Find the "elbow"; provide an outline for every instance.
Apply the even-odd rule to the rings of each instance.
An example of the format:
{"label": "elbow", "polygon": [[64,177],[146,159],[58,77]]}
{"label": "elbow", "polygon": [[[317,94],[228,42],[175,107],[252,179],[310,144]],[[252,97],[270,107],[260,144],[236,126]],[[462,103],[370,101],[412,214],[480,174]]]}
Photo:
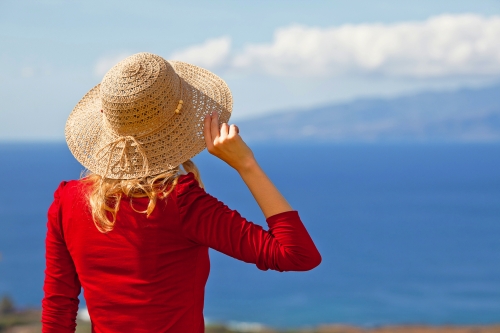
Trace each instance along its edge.
{"label": "elbow", "polygon": [[320,265],[322,261],[322,258],[318,250],[317,252],[316,250],[317,254],[315,258],[315,261],[316,259],[314,266],[310,269],[312,269]]}
{"label": "elbow", "polygon": [[319,252],[319,251],[316,250],[314,254],[308,259],[306,263],[304,263],[304,267],[303,271],[308,271],[313,269],[320,265],[321,261],[322,263],[322,258]]}
{"label": "elbow", "polygon": [[283,269],[283,271],[309,271],[319,266],[322,260],[320,253],[317,250],[305,256],[295,257],[295,260],[290,260],[286,268]]}

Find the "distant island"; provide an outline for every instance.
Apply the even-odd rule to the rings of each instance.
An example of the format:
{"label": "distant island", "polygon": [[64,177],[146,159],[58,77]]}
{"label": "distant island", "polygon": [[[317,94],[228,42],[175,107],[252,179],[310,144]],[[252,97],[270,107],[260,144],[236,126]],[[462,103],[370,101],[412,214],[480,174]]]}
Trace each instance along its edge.
{"label": "distant island", "polygon": [[271,115],[240,121],[238,125],[242,133],[249,142],[295,142],[300,141],[344,143],[349,142],[500,142],[500,84],[484,88],[470,89],[463,89],[451,92],[429,92],[389,99],[375,98],[360,99],[349,103],[328,105],[309,109],[276,113]]}

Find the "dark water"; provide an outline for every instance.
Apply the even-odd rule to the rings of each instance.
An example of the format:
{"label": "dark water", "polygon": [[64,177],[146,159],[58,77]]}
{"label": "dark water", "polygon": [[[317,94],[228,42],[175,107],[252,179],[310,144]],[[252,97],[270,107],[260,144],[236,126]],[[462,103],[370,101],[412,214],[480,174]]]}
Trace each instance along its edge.
{"label": "dark water", "polygon": [[[334,322],[374,325],[388,323],[469,324],[500,323],[500,145],[306,145],[300,146],[256,146],[254,150],[262,165],[304,220],[323,256],[323,263],[312,272],[298,273],[263,272],[254,267],[212,251],[212,269],[206,292],[205,316],[210,320],[260,322],[276,326],[292,326]],[[20,306],[39,305],[42,294],[44,255],[45,214],[55,189],[61,180],[78,177],[81,168],[62,144],[1,144],[0,149],[0,254],[0,294],[10,294]],[[236,173],[222,163],[204,153],[194,159],[200,168],[208,191],[255,222],[264,223],[261,213]]]}

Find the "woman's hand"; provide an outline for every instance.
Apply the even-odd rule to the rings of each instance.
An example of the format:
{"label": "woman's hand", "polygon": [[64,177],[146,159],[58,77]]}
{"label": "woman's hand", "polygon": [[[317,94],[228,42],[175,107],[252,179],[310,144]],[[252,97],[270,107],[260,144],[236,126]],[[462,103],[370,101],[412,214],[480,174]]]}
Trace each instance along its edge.
{"label": "woman's hand", "polygon": [[284,212],[292,210],[292,208],[260,167],[254,157],[253,153],[240,136],[238,129],[235,125],[228,126],[225,122],[219,128],[217,112],[205,118],[204,129],[204,134],[207,147],[209,152],[226,162],[238,172],[256,200],[266,218]]}
{"label": "woman's hand", "polygon": [[212,115],[207,115],[204,124],[204,136],[208,151],[213,155],[221,159],[239,172],[241,172],[248,168],[253,167],[256,162],[252,151],[251,150],[242,139],[237,126],[224,123],[219,127],[218,115],[215,111]]}

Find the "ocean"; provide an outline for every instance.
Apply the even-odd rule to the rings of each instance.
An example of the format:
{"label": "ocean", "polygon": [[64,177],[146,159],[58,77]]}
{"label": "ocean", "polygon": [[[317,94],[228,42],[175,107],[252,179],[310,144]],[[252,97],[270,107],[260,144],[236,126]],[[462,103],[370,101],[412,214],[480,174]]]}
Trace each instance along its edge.
{"label": "ocean", "polygon": [[[295,273],[266,272],[211,250],[211,274],[206,288],[205,317],[211,322],[253,322],[278,327],[310,326],[325,323],[344,323],[368,326],[387,324],[483,324],[500,323],[500,144],[350,144],[334,145],[321,144],[281,145],[252,145],[260,163],[300,215],[320,250],[323,260],[319,267],[309,272]],[[2,143],[0,150],[0,295],[10,295],[19,307],[39,307],[42,296],[46,212],[58,183],[62,180],[78,178],[82,169],[63,144]],[[265,224],[263,216],[236,172],[205,152],[195,158],[208,192],[256,223]]]}

